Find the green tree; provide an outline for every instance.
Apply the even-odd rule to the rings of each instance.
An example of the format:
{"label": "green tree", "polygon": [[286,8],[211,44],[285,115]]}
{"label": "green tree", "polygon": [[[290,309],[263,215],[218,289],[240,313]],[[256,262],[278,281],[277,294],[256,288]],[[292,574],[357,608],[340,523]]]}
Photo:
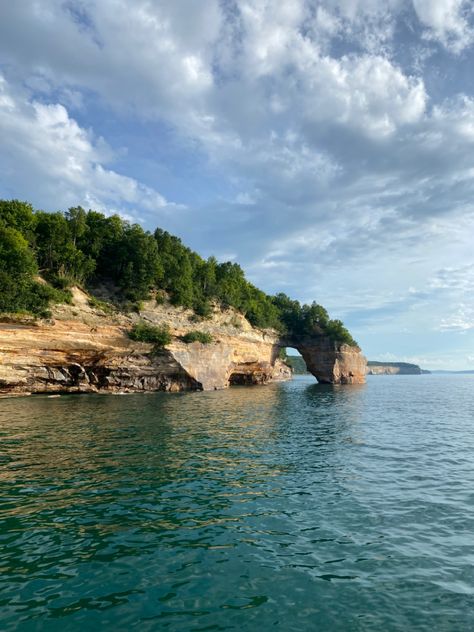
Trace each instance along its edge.
{"label": "green tree", "polygon": [[27,241],[17,229],[0,224],[0,269],[7,274],[17,277],[24,275],[30,277],[37,273],[37,267],[35,259]]}
{"label": "green tree", "polygon": [[17,230],[26,238],[31,241],[35,224],[35,217],[32,205],[25,202],[21,202],[17,200],[0,200],[0,220],[4,225]]}
{"label": "green tree", "polygon": [[83,238],[88,231],[87,218],[86,212],[81,206],[69,208],[65,215],[69,228],[69,232],[71,236],[74,247],[79,239]]}

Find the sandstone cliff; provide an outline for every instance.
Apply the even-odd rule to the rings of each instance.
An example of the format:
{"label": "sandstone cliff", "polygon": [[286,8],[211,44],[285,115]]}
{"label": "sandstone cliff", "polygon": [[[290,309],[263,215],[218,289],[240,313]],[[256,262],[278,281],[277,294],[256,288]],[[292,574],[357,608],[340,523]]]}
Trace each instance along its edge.
{"label": "sandstone cliff", "polygon": [[[274,331],[253,329],[243,316],[232,310],[222,311],[216,308],[211,319],[195,323],[189,310],[156,304],[155,300],[145,303],[139,314],[106,313],[89,305],[88,295],[76,288],[73,292],[73,305],[56,305],[50,321],[0,322],[0,393],[73,392],[131,392],[161,390],[169,391],[222,389],[232,384],[260,384],[291,378],[291,369],[278,359],[279,349],[287,344]],[[320,335],[316,340],[306,340],[301,351],[314,375],[321,381],[335,383],[363,382],[365,374],[365,361],[359,350],[345,345],[339,346]],[[169,325],[173,338],[172,343],[156,353],[152,344],[131,341],[126,334],[139,319],[154,325]],[[184,333],[197,329],[212,334],[213,340],[210,344],[194,343],[186,344],[179,339]]]}

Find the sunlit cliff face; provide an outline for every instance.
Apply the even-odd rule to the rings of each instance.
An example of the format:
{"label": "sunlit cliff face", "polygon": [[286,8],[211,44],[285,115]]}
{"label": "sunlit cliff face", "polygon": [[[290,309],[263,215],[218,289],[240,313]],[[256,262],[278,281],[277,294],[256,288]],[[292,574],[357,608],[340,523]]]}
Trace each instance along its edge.
{"label": "sunlit cliff face", "polygon": [[[276,331],[253,328],[243,316],[231,308],[224,310],[216,308],[210,317],[200,323],[200,331],[209,334],[209,342],[186,343],[182,338],[197,326],[190,318],[194,312],[164,303],[158,305],[154,299],[143,303],[141,315],[116,312],[107,316],[101,309],[89,304],[86,293],[78,288],[72,288],[71,304],[54,305],[51,319],[39,321],[17,321],[0,323],[0,395],[43,393],[124,393],[159,391],[220,390],[236,384],[261,385],[292,378],[291,369],[279,358],[281,347],[287,343]],[[298,347],[304,356],[310,371],[319,382],[337,384],[364,383],[366,361],[359,348],[334,342],[327,335],[318,334],[298,341]],[[147,322],[170,331],[170,341],[157,349],[154,344],[132,340],[129,336],[130,328],[145,315]]]}

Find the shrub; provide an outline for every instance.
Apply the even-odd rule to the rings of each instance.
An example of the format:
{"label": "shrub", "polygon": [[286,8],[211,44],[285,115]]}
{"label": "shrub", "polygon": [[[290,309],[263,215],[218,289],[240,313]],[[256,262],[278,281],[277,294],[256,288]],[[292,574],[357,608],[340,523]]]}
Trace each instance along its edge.
{"label": "shrub", "polygon": [[135,341],[154,343],[155,348],[161,348],[171,343],[172,338],[167,325],[159,326],[161,327],[150,325],[142,321],[133,326],[131,330],[128,333],[129,338]]}
{"label": "shrub", "polygon": [[100,310],[109,315],[113,314],[115,310],[113,306],[109,303],[91,295],[88,300],[88,305],[93,308]]}
{"label": "shrub", "polygon": [[203,344],[210,344],[213,340],[212,335],[206,332],[198,331],[191,331],[182,336],[181,340],[187,344],[195,342],[199,342]]}
{"label": "shrub", "polygon": [[16,313],[26,312],[34,315],[41,316],[44,311],[48,309],[50,303],[71,303],[71,293],[68,291],[58,290],[48,285],[41,284],[29,278],[25,275],[14,276],[0,270],[0,312],[7,313]]}
{"label": "shrub", "polygon": [[66,290],[75,283],[75,280],[69,277],[59,275],[53,272],[47,272],[43,274],[43,275],[50,285],[59,290]]}
{"label": "shrub", "polygon": [[242,327],[242,323],[240,319],[235,315],[234,315],[228,324],[233,327],[237,329],[241,329]]}
{"label": "shrub", "polygon": [[200,317],[204,319],[209,319],[212,315],[212,306],[208,300],[202,300],[196,302],[193,307],[195,314]]}
{"label": "shrub", "polygon": [[116,308],[120,311],[125,314],[131,313],[131,312],[139,314],[143,308],[143,303],[140,301],[132,302],[134,301],[122,301],[114,301]]}
{"label": "shrub", "polygon": [[159,306],[165,304],[166,300],[166,297],[163,291],[158,291],[156,294],[155,298],[156,304],[157,305]]}

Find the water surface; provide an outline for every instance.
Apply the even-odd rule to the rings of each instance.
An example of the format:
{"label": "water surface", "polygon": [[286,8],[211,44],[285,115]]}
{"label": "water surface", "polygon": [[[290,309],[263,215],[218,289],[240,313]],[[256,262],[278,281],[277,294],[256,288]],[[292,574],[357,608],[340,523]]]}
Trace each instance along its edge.
{"label": "water surface", "polygon": [[117,396],[65,396],[54,400],[43,396],[0,401],[0,630],[92,630],[256,630],[313,631],[469,630],[474,629],[474,376],[382,376],[370,378],[363,387],[324,387],[303,376],[287,383],[263,387],[236,387],[224,392]]}

